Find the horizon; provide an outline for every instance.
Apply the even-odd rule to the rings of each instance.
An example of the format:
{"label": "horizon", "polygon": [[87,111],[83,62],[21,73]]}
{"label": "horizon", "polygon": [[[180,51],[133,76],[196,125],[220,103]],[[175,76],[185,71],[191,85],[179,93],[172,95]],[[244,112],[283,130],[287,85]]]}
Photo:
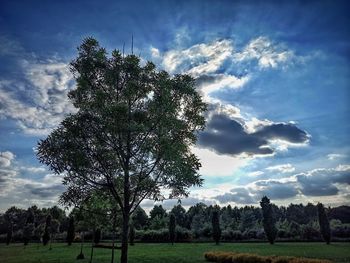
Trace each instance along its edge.
{"label": "horizon", "polygon": [[[196,79],[196,88],[208,105],[206,129],[198,134],[198,142],[191,150],[200,158],[202,165],[200,170],[204,183],[202,187],[190,188],[190,195],[180,203],[186,208],[199,202],[209,205],[232,206],[259,205],[260,198],[266,194],[275,205],[318,203],[333,207],[350,204],[350,106],[350,34],[348,29],[350,4],[345,1],[331,2],[299,1],[276,4],[272,1],[249,3],[242,1],[195,1],[161,2],[123,2],[107,1],[104,5],[92,2],[70,2],[51,3],[4,1],[0,3],[0,121],[0,212],[14,205],[23,209],[35,204],[40,208],[58,205],[58,197],[65,189],[61,182],[61,176],[55,175],[37,161],[35,150],[38,141],[45,138],[74,108],[67,98],[67,92],[75,87],[74,79],[69,70],[69,64],[77,55],[76,49],[85,37],[93,36],[110,52],[114,49],[123,50],[123,44],[131,50],[131,40],[133,35],[133,54],[140,54],[143,61],[152,60],[159,70],[165,70],[172,74],[189,74]],[[178,199],[158,203],[168,210],[178,203]],[[146,199],[140,206],[148,212],[156,203]]]}

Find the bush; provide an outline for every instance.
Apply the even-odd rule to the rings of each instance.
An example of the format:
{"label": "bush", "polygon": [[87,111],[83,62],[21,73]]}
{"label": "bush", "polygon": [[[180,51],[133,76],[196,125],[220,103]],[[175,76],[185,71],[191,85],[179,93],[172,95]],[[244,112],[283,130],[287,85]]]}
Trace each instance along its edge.
{"label": "bush", "polygon": [[243,235],[241,231],[239,230],[235,230],[237,231],[233,231],[232,234],[232,239],[236,241],[242,240],[243,239]]}
{"label": "bush", "polygon": [[331,263],[331,261],[325,260],[315,259],[301,258],[291,257],[269,256],[261,256],[254,254],[246,253],[226,252],[216,251],[211,252],[206,252],[204,255],[205,259],[210,262],[229,263]]}
{"label": "bush", "polygon": [[168,242],[169,240],[169,238],[168,229],[161,229],[159,230],[152,230],[138,231],[138,233],[140,236],[140,240],[143,242]]}
{"label": "bush", "polygon": [[309,225],[304,225],[302,229],[301,235],[302,239],[310,241],[314,241],[322,239],[321,238],[319,231],[313,227]]}
{"label": "bush", "polygon": [[350,238],[350,226],[348,225],[343,224],[343,225],[336,226],[332,228],[332,236],[340,238]]}
{"label": "bush", "polygon": [[257,239],[257,231],[253,229],[248,230],[244,231],[243,235],[243,239]]}

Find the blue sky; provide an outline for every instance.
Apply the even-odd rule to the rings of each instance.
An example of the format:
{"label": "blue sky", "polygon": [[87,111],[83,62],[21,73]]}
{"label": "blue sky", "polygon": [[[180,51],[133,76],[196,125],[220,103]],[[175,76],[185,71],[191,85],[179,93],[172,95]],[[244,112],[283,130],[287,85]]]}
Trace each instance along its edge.
{"label": "blue sky", "polygon": [[[60,185],[60,177],[52,174],[35,159],[35,147],[38,140],[45,137],[73,108],[65,96],[75,85],[67,64],[76,56],[76,48],[85,36],[93,36],[108,50],[121,49],[124,44],[130,50],[131,35],[134,35],[135,52],[145,59],[154,61],[158,67],[173,73],[188,73],[197,79],[197,88],[209,105],[206,130],[200,134],[198,144],[193,149],[203,162],[201,172],[205,181],[203,187],[192,189],[190,198],[182,201],[185,206],[198,202],[239,205],[257,204],[262,195],[268,194],[274,203],[286,205],[292,202],[323,202],[330,205],[349,204],[350,185],[350,124],[350,36],[348,27],[350,23],[350,4],[344,1],[10,1],[4,0],[0,4],[0,211],[12,205],[25,207],[33,203],[43,206],[53,205],[64,188]],[[147,200],[142,204],[146,208],[154,204]],[[166,201],[164,205],[169,207],[177,201]]]}

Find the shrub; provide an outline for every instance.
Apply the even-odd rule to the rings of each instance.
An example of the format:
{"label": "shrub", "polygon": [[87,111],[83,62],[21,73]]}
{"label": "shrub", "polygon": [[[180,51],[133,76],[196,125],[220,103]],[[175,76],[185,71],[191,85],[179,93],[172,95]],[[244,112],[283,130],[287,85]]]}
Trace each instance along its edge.
{"label": "shrub", "polygon": [[243,236],[241,231],[239,230],[235,230],[237,231],[233,231],[232,234],[232,239],[238,241],[243,239]]}
{"label": "shrub", "polygon": [[256,239],[257,237],[257,231],[253,229],[248,230],[244,231],[243,235],[243,239]]}
{"label": "shrub", "polygon": [[255,254],[245,253],[227,252],[215,251],[210,252],[206,252],[204,255],[205,259],[210,262],[229,263],[331,263],[331,261],[325,260],[316,259],[300,258],[292,257],[270,256],[260,256]]}
{"label": "shrub", "polygon": [[321,237],[319,231],[315,229],[315,228],[309,225],[304,225],[302,229],[301,237],[305,240],[312,241],[320,240]]}

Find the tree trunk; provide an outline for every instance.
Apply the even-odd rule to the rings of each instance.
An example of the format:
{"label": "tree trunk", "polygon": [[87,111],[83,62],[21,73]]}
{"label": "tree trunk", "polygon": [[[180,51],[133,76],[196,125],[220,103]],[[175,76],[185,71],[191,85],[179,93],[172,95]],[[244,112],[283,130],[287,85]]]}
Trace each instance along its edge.
{"label": "tree trunk", "polygon": [[114,249],[115,245],[115,236],[116,220],[115,215],[113,215],[114,217],[113,216],[112,232],[112,250],[111,263],[114,263],[114,253],[115,247]]}
{"label": "tree trunk", "polygon": [[129,213],[125,213],[123,216],[123,221],[122,234],[122,238],[121,257],[121,263],[127,263],[128,261],[128,241],[129,223]]}
{"label": "tree trunk", "polygon": [[90,263],[92,263],[93,259],[94,245],[94,241],[92,237],[91,246],[91,252],[90,259]]}

